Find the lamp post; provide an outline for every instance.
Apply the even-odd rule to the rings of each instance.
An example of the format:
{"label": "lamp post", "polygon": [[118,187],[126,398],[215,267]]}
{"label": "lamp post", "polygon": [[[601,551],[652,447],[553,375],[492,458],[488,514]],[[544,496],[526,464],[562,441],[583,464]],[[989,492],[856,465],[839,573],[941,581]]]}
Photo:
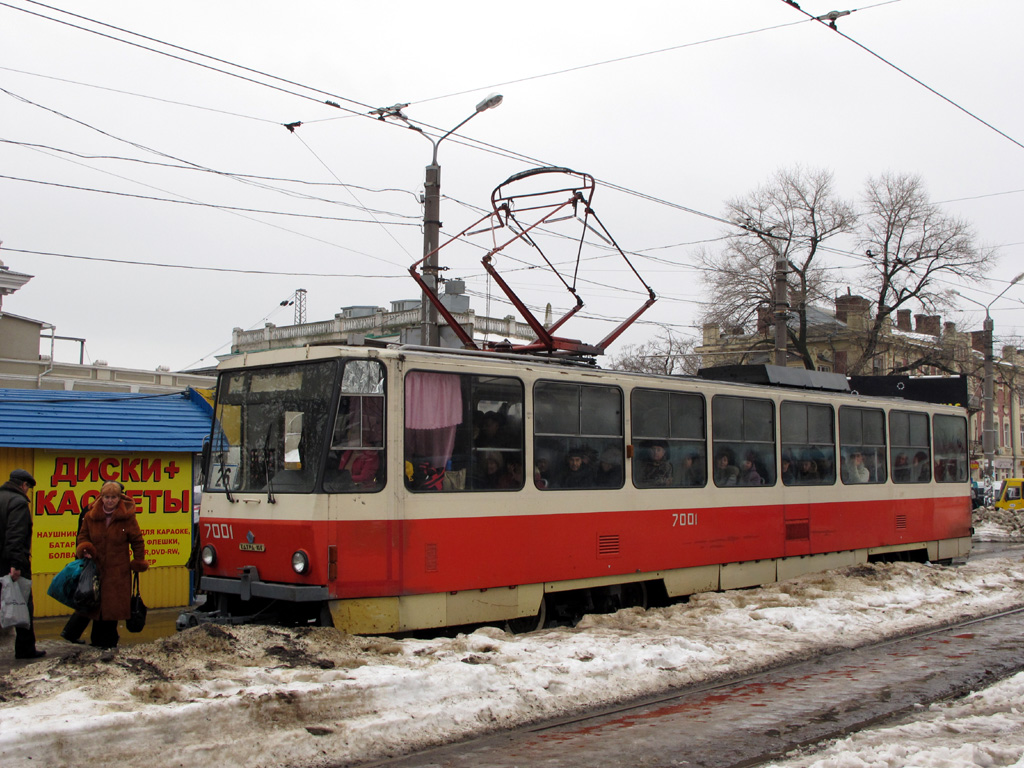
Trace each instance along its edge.
{"label": "lamp post", "polygon": [[994,324],[990,314],[990,308],[997,301],[1014,285],[1024,278],[1023,272],[1012,279],[1003,290],[989,303],[985,304],[965,296],[957,291],[952,292],[962,298],[983,308],[986,314],[983,327],[985,343],[983,397],[984,415],[982,437],[982,447],[986,465],[984,477],[987,478],[990,489],[994,481],[994,464],[995,436],[994,413],[994,353],[993,346]]}
{"label": "lamp post", "polygon": [[[438,148],[441,142],[481,112],[498,106],[504,98],[499,94],[492,94],[476,105],[475,111],[436,140],[417,128],[433,145],[432,163],[426,167],[424,187],[424,228],[423,251],[424,255],[430,254],[423,266],[424,280],[431,288],[432,293],[436,296],[438,287],[438,271],[437,254],[433,253],[438,248],[441,224],[440,217],[440,167],[437,160]],[[426,295],[421,302],[421,344],[431,346],[439,346],[439,333],[436,308]]]}

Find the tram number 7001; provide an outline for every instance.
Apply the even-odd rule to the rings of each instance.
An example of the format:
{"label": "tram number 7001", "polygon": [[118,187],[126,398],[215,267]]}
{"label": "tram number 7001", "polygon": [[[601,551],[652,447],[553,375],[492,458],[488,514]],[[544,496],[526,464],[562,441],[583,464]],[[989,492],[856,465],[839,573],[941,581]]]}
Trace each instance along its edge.
{"label": "tram number 7001", "polygon": [[226,523],[218,524],[205,523],[205,539],[233,539],[233,534],[232,526]]}
{"label": "tram number 7001", "polygon": [[691,512],[686,513],[672,513],[673,522],[671,527],[694,526],[697,524],[697,513]]}

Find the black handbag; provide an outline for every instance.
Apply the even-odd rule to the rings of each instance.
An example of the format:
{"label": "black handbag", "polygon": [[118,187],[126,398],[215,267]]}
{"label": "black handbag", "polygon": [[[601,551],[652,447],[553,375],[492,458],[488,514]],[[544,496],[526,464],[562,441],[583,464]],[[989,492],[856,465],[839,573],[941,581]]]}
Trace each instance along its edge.
{"label": "black handbag", "polygon": [[90,612],[100,604],[100,584],[97,565],[94,559],[88,558],[82,568],[72,599],[72,607],[83,612]]}
{"label": "black handbag", "polygon": [[129,632],[136,633],[140,632],[144,629],[146,621],[148,609],[141,597],[138,572],[133,572],[133,591],[130,600],[130,615],[126,622],[126,628]]}

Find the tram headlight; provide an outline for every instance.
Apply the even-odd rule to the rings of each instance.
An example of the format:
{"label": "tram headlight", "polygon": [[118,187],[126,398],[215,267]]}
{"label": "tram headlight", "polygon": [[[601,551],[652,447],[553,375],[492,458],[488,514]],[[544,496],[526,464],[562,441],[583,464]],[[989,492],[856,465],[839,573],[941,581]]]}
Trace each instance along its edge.
{"label": "tram headlight", "polygon": [[216,563],[217,559],[216,549],[211,545],[205,545],[201,551],[201,559],[205,566],[212,566]]}
{"label": "tram headlight", "polygon": [[300,575],[308,573],[310,565],[308,555],[302,550],[298,550],[292,554],[292,567],[295,572]]}

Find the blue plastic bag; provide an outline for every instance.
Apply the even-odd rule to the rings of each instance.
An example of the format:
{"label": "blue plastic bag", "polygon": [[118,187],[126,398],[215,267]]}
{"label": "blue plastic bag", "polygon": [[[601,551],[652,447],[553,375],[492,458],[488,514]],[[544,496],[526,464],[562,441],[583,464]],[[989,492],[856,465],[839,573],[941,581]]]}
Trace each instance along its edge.
{"label": "blue plastic bag", "polygon": [[47,594],[54,599],[67,606],[74,608],[73,596],[78,585],[80,575],[86,563],[86,559],[80,558],[69,562],[53,579],[48,587]]}

